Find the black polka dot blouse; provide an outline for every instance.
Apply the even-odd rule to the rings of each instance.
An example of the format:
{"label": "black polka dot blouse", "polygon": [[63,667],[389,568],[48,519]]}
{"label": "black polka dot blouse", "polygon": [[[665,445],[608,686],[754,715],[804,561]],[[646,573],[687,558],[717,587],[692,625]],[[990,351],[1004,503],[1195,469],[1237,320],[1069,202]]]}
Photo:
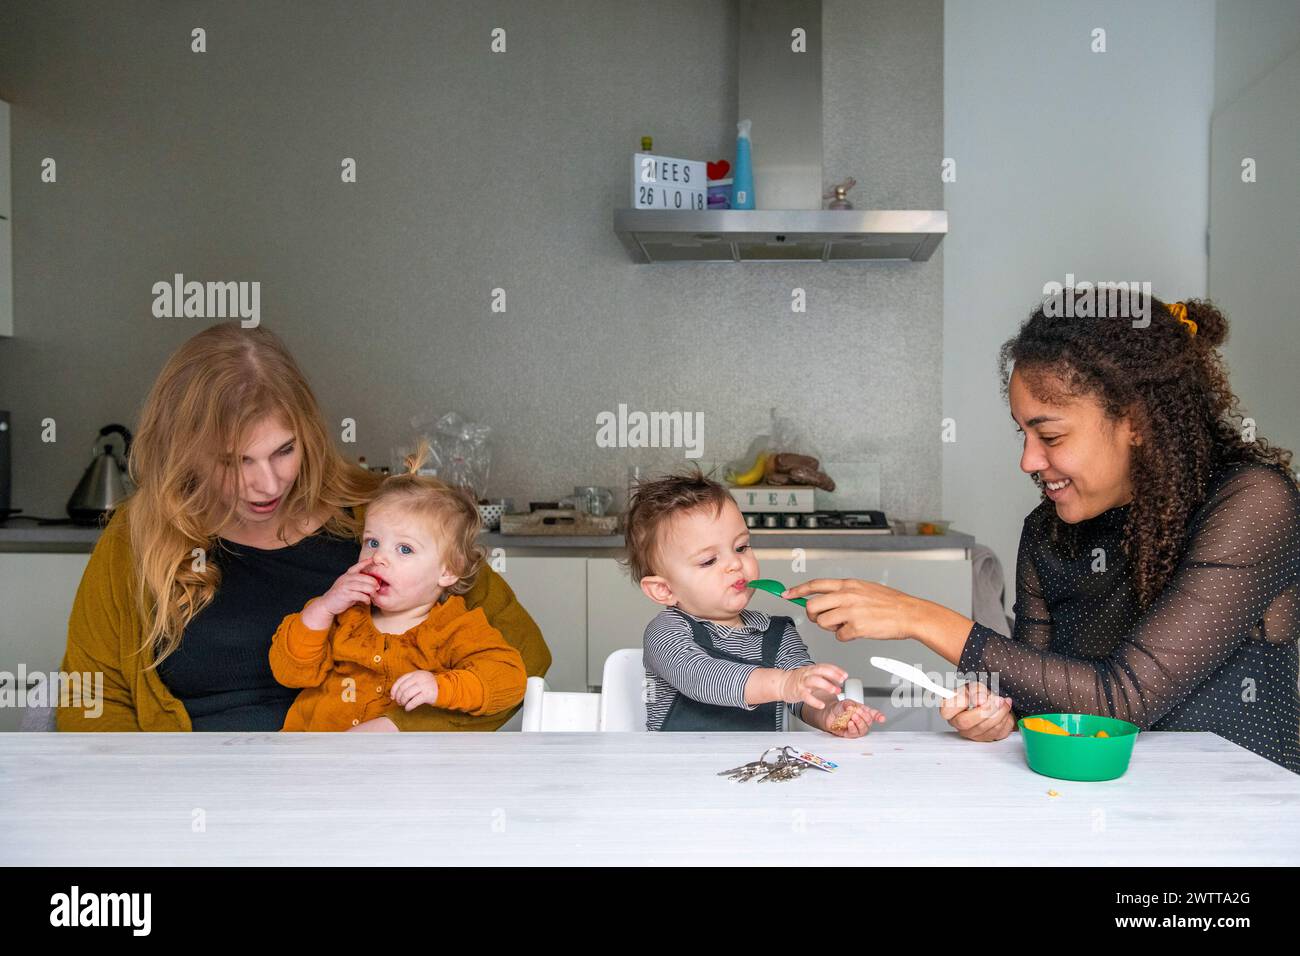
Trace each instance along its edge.
{"label": "black polka dot blouse", "polygon": [[997,673],[998,693],[1012,698],[1015,716],[1053,712],[1107,715],[1131,721],[1146,731],[1210,731],[1300,774],[1300,492],[1287,472],[1270,465],[1232,464],[1214,471],[1205,503],[1191,516],[1184,553],[1173,576],[1143,614],[1139,612],[1131,566],[1120,545],[1130,505],[1118,506],[1078,525],[1080,547],[1073,558],[1049,539],[1047,522],[1057,520],[1053,503],[1045,501],[1025,519],[1017,561],[1014,635],[1009,639],[975,623],[958,665],[961,672]]}

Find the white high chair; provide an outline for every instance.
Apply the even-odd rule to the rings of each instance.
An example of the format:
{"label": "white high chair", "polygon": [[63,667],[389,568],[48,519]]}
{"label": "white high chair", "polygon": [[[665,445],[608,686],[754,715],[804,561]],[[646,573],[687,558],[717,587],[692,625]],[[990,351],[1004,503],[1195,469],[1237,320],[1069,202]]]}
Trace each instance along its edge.
{"label": "white high chair", "polygon": [[[542,677],[529,677],[523,702],[521,732],[645,732],[646,714],[646,678],[641,647],[616,650],[607,657],[602,674],[602,691],[595,693],[549,691]],[[848,678],[840,696],[864,703],[863,685],[860,679]],[[790,720],[790,731],[814,731],[812,727],[798,720]]]}
{"label": "white high chair", "polygon": [[607,657],[603,670],[597,729],[602,731],[621,732],[646,732],[646,695],[648,683],[643,663],[643,652],[641,648],[628,648],[615,651]]}
{"label": "white high chair", "polygon": [[523,718],[521,728],[522,732],[579,732],[604,731],[644,732],[646,717],[644,694],[645,677],[640,647],[615,651],[605,661],[602,677],[602,693],[556,692],[548,689],[543,678],[533,677],[528,678],[522,712]]}
{"label": "white high chair", "polygon": [[549,691],[543,677],[528,677],[522,711],[521,732],[590,732],[598,730],[598,708],[602,695],[598,693],[568,692]]}

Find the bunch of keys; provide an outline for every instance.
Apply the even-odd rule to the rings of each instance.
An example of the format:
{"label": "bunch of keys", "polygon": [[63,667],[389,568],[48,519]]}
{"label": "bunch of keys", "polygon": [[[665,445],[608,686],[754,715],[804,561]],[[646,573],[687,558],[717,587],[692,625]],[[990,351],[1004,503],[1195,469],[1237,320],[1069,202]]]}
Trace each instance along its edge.
{"label": "bunch of keys", "polygon": [[[718,776],[727,776],[731,781],[744,782],[757,777],[759,783],[771,781],[777,782],[794,779],[802,775],[811,765],[798,758],[797,752],[787,745],[782,747],[772,747],[765,751],[758,760],[719,773]],[[778,754],[776,760],[769,762],[766,757],[774,752]]]}

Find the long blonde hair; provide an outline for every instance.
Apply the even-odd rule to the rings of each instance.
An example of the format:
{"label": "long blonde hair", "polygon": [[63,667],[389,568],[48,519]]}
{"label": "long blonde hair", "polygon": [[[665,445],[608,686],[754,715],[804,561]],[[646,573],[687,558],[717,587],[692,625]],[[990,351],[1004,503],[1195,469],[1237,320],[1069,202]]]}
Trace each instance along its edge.
{"label": "long blonde hair", "polygon": [[137,574],[135,600],[146,633],[141,652],[153,646],[155,667],[178,648],[184,628],[213,598],[220,584],[220,569],[206,554],[237,511],[237,496],[223,503],[227,479],[238,485],[238,453],[253,426],[268,416],[278,416],[292,433],[301,450],[299,474],[280,505],[276,536],[287,541],[287,529],[299,529],[328,508],[324,531],[349,539],[359,536],[359,524],[347,508],[369,502],[383,477],[345,459],[329,438],[320,407],[302,372],[280,339],[264,327],[244,329],[236,321],[214,325],[189,339],[170,357],[147,397],[129,456],[129,470],[136,489],[125,504]]}

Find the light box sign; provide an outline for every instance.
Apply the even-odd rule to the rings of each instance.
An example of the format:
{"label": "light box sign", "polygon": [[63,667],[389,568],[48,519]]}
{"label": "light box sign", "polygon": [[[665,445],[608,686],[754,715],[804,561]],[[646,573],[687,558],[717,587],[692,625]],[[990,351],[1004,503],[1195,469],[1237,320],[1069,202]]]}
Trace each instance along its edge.
{"label": "light box sign", "polygon": [[706,163],[644,153],[635,153],[633,157],[633,207],[639,209],[699,211],[707,209],[707,176]]}

